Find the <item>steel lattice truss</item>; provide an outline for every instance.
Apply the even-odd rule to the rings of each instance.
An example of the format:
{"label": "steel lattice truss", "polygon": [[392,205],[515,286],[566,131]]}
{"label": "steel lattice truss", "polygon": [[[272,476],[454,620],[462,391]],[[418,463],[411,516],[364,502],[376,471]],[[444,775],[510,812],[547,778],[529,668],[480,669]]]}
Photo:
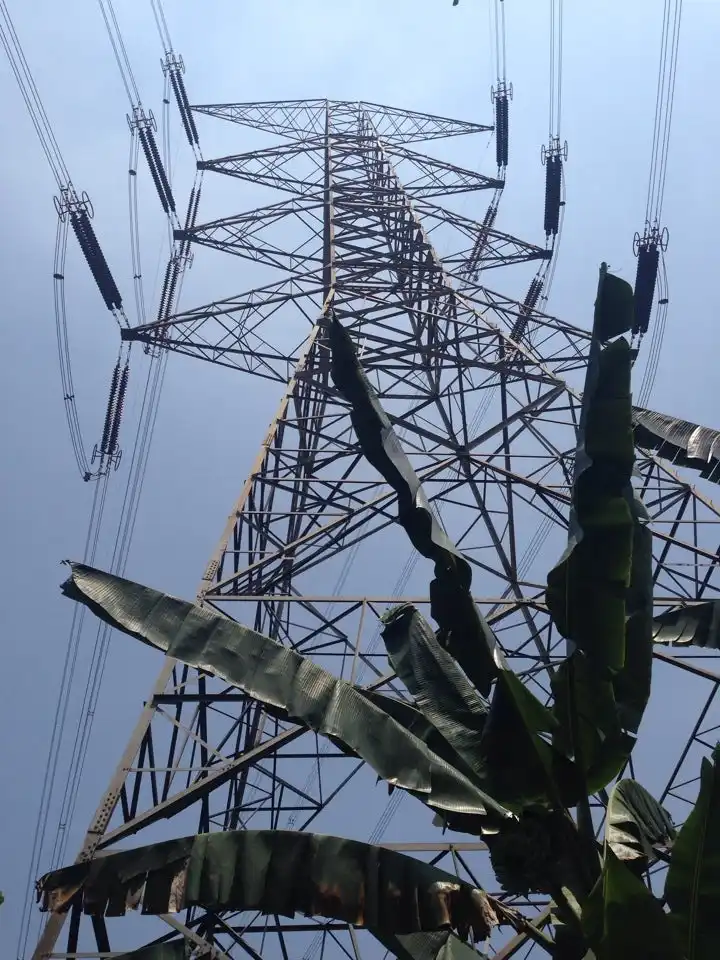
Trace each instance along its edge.
{"label": "steel lattice truss", "polygon": [[[276,638],[348,679],[402,696],[379,642],[378,615],[402,598],[424,604],[430,569],[415,557],[395,521],[395,497],[359,453],[346,405],[332,388],[324,322],[330,309],[353,334],[366,369],[450,535],[474,565],[473,589],[515,667],[537,694],[549,693],[548,671],[565,650],[544,609],[544,576],[563,548],[588,332],[543,314],[533,314],[520,343],[510,339],[521,305],[463,277],[460,270],[482,226],[437,204],[440,195],[497,188],[500,182],[410,150],[407,143],[485,132],[490,128],[371,104],[317,101],[202,106],[195,110],[283,138],[276,146],[202,163],[204,169],[280,190],[279,200],[255,210],[196,226],[189,240],[276,269],[278,281],[128,332],[128,337],[284,383],[281,402],[201,583],[198,600]],[[90,830],[83,853],[215,829],[290,827],[383,841],[402,794],[388,798],[366,767],[308,733],[269,718],[255,702],[213,679],[167,660]],[[637,482],[652,517],[657,606],[718,591],[719,513],[691,482],[656,456],[638,451]],[[138,945],[182,932],[197,942],[212,943],[225,956],[304,958],[379,956],[377,945],[361,931],[312,919],[207,914],[196,909],[182,917],[134,922]],[[494,887],[486,853],[478,838],[442,835],[408,798],[394,844]],[[669,759],[667,791],[678,798],[698,770],[695,748],[719,718],[716,674],[690,657],[658,653],[658,671],[675,682],[687,674],[698,687],[697,707],[677,769]],[[482,268],[547,258],[546,250],[492,230],[482,251]],[[62,949],[110,952],[118,920],[72,919]],[[498,956],[508,957],[528,946],[505,929],[497,941]],[[538,898],[517,903],[542,922],[548,905]]]}

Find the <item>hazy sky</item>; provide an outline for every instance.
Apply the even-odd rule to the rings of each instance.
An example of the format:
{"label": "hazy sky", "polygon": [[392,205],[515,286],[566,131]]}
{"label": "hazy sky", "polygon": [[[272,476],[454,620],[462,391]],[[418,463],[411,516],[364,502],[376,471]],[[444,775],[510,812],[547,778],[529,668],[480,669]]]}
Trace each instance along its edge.
{"label": "hazy sky", "polygon": [[[2,626],[5,682],[0,703],[1,753],[5,771],[0,799],[0,886],[7,898],[0,914],[0,954],[13,955],[51,722],[73,608],[59,596],[62,558],[81,557],[92,491],[76,474],[62,408],[53,310],[54,184],[5,58],[0,69],[4,238],[0,270],[3,309],[0,390],[3,558]],[[165,0],[174,47],[185,58],[190,102],[203,103],[324,97],[367,100],[491,123],[487,0],[434,0],[277,0],[270,2]],[[629,280],[634,278],[633,233],[642,229],[649,167],[662,6],[659,0],[565,0],[562,134],[568,141],[566,229],[549,311],[584,326],[590,315],[599,261],[604,259]],[[171,356],[131,560],[131,575],[190,598],[271,417],[277,391],[200,363]],[[664,222],[669,226],[670,313],[652,406],[717,426],[717,224],[720,211],[717,40],[720,33],[720,1],[685,0]],[[75,185],[94,200],[96,230],[132,317],[127,205],[128,105],[97,4],[90,0],[7,2]],[[514,85],[508,178],[497,227],[537,243],[542,241],[543,170],[538,156],[548,123],[548,4],[539,0],[506,0],[508,75]],[[160,666],[156,657],[127,645],[112,647],[69,848],[73,854]],[[66,282],[78,405],[88,445],[98,440],[118,334],[71,239]],[[148,0],[116,0],[115,6],[144,103],[160,114],[162,52]],[[157,266],[165,255],[162,211],[144,177],[141,230],[148,295],[157,299]],[[186,306],[253,286],[247,268],[207,263],[189,285]],[[247,149],[244,129],[201,118],[198,123],[206,157]],[[191,163],[181,129],[173,116],[179,184],[186,183]],[[527,280],[497,272],[490,285],[521,297]],[[493,148],[476,157],[484,173],[494,173]],[[94,633],[84,637],[81,661],[88,656]],[[134,381],[129,414],[136,410],[138,384]]]}

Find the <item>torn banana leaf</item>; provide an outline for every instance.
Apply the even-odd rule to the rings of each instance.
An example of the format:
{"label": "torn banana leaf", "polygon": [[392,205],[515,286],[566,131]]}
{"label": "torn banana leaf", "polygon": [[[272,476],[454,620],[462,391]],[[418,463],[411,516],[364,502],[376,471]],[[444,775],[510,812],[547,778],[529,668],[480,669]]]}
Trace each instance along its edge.
{"label": "torn banana leaf", "polygon": [[465,759],[471,768],[481,775],[485,772],[480,761],[478,746],[489,710],[489,703],[479,695],[459,668],[454,658],[440,645],[431,626],[413,605],[405,604],[388,612],[383,618],[382,636],[391,665],[425,717],[454,749]]}
{"label": "torn banana leaf", "polygon": [[664,611],[655,617],[653,622],[654,644],[685,646],[692,645],[709,649],[720,649],[720,600],[708,600],[688,606]]}
{"label": "torn banana leaf", "polygon": [[[417,707],[413,706],[408,700],[402,700],[374,690],[355,688],[359,694],[427,746],[428,749],[476,784],[481,788],[487,787],[465,760],[448,742]],[[488,815],[468,813],[445,813],[439,821],[454,831],[476,835],[487,833],[491,829]],[[358,753],[336,737],[328,736],[329,740],[347,756],[361,759]],[[265,704],[265,709],[268,714],[283,722],[293,722],[288,712]],[[395,785],[389,782],[388,787],[389,793],[393,792]]]}
{"label": "torn banana leaf", "polygon": [[143,914],[158,915],[176,913],[195,905],[211,911],[258,911],[265,914],[323,916],[393,936],[450,929],[477,942],[485,940],[507,910],[483,891],[427,863],[378,846],[337,837],[278,830],[215,832],[163,842],[104,856],[46,874],[37,884],[41,909],[64,913],[77,902],[87,915],[123,916],[128,908],[140,908]]}
{"label": "torn banana leaf", "polygon": [[[476,768],[469,763],[443,736],[424,715],[420,710],[407,701],[369,690],[359,689],[358,692],[426,745],[428,749],[476,784],[482,789],[487,787]],[[483,815],[454,813],[444,815],[442,820],[449,828],[462,832],[478,835],[488,829],[487,817]],[[348,750],[346,746],[335,741],[339,747],[349,754],[357,756],[356,752]]]}
{"label": "torn banana leaf", "polygon": [[651,861],[656,859],[655,848],[667,849],[671,847],[676,835],[676,831],[668,812],[638,783],[630,778],[617,782],[611,793],[607,809],[605,832],[605,842],[615,855],[637,874],[643,874]]}
{"label": "torn banana leaf", "polygon": [[286,711],[288,718],[345,745],[369,764],[382,779],[413,794],[433,809],[451,814],[479,815],[488,818],[488,828],[511,815],[500,805],[355,688],[294,651],[242,625],[187,602],[81,564],[71,564],[71,576],[63,586],[64,594],[87,605],[101,620],[188,665],[217,676],[273,709]]}
{"label": "torn banana leaf", "polygon": [[719,954],[720,936],[720,744],[714,750],[711,758],[702,758],[699,795],[691,813],[680,830],[674,844],[664,892],[674,924],[682,943],[686,960],[716,960]]}
{"label": "torn banana leaf", "polygon": [[439,625],[438,637],[483,696],[489,696],[491,683],[498,673],[495,658],[496,643],[493,633],[477,609],[470,592],[472,577],[471,566],[458,550],[442,528],[432,510],[418,478],[398,439],[389,419],[359,362],[350,335],[334,317],[329,326],[329,340],[332,357],[331,375],[336,388],[351,406],[351,419],[363,454],[396,492],[398,499],[398,519],[418,553],[434,562],[435,576],[430,589],[432,615]]}
{"label": "torn banana leaf", "polygon": [[[365,699],[395,721],[402,727],[425,744],[431,752],[436,754],[471,780],[475,777],[473,771],[457,752],[425,717],[422,712],[409,702],[371,689],[354,688]],[[486,825],[483,816],[470,814],[466,815],[454,814],[446,816],[449,827],[458,831],[480,835]],[[293,719],[287,710],[264,703],[264,710],[268,715],[281,722],[292,723]],[[333,743],[346,756],[361,759],[360,754],[335,736],[327,735],[327,739]],[[390,793],[395,789],[394,785],[389,784]]]}
{"label": "torn banana leaf", "polygon": [[650,410],[635,407],[633,411],[633,421],[635,429],[635,440],[639,447],[655,451],[663,458],[677,465],[698,470],[702,477],[716,483],[720,483],[720,431]]}

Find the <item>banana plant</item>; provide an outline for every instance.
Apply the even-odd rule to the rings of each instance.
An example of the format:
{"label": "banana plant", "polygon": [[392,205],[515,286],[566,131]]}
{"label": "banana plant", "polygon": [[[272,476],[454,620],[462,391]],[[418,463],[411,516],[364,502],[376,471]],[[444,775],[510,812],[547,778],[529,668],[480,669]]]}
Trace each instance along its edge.
{"label": "banana plant", "polygon": [[[433,809],[440,824],[484,838],[499,885],[509,894],[546,893],[553,902],[554,939],[500,900],[438,868],[374,845],[333,837],[277,830],[210,833],[127,850],[54,871],[37,881],[41,909],[63,913],[76,905],[89,915],[121,915],[135,906],[147,914],[165,914],[191,907],[325,916],[366,928],[399,960],[472,959],[497,924],[509,925],[552,955],[563,958],[703,960],[720,955],[720,752],[704,762],[699,802],[678,835],[661,806],[632,779],[616,782],[608,804],[604,843],[597,841],[588,798],[617,780],[631,753],[650,692],[653,642],[719,646],[717,602],[705,601],[653,618],[651,537],[646,510],[633,491],[634,433],[638,415],[630,399],[631,350],[625,338],[633,319],[633,289],[601,266],[576,451],[567,549],[548,576],[546,602],[555,626],[567,642],[567,655],[554,672],[550,703],[538,700],[509,668],[500,644],[471,597],[472,567],[441,526],[342,325],[330,315],[327,330],[334,386],[346,401],[362,453],[397,494],[398,522],[418,552],[435,565],[430,590],[432,625],[409,603],[386,612],[381,631],[390,664],[410,695],[409,701],[358,688],[268,637],[189,602],[75,562],[63,593],[87,606],[105,623],[193,668],[212,674],[263,704],[271,715],[314,731],[370,765],[379,777]],[[664,900],[653,896],[642,877],[658,860],[670,863]],[[136,951],[137,960],[182,957],[182,941],[170,941]]]}

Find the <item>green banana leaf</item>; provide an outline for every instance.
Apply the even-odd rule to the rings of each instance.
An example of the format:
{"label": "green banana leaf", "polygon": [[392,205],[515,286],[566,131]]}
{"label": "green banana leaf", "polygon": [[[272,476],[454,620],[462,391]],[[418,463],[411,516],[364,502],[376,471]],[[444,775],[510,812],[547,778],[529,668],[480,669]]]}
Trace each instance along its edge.
{"label": "green banana leaf", "polygon": [[[472,780],[476,779],[476,773],[473,768],[419,709],[408,701],[389,696],[373,690],[358,689],[359,693],[420,740],[432,751]],[[345,745],[338,743],[339,748],[346,750],[349,755],[358,755],[353,751],[349,751]]]}
{"label": "green banana leaf", "polygon": [[586,938],[597,960],[670,960],[684,960],[668,916],[663,910],[661,903],[650,892],[641,879],[616,856],[612,849],[606,846],[602,875],[582,909],[582,923]]}
{"label": "green banana leaf", "polygon": [[[425,744],[431,752],[436,754],[471,780],[475,780],[481,786],[473,770],[462,757],[426,718],[420,710],[408,701],[384,694],[372,689],[353,688],[365,699],[395,721],[402,727]],[[452,823],[453,829],[474,834],[480,834],[486,826],[482,816],[454,814],[448,818]],[[288,711],[264,703],[264,709],[269,715],[282,722],[293,722]],[[346,756],[361,759],[360,754],[346,743],[331,735],[326,736]],[[388,787],[390,794],[396,787],[389,782]]]}
{"label": "green banana leaf", "polygon": [[602,347],[601,342],[626,332],[632,324],[633,297],[631,285],[609,274],[603,263],[600,274],[593,332],[580,420],[567,548],[557,566],[548,574],[546,598],[550,614],[560,633],[570,642],[567,660],[559,667],[553,682],[558,727],[553,736],[553,745],[575,759],[585,777],[588,794],[606,786],[620,772],[630,754],[650,693],[652,662],[652,541],[647,512],[632,490],[631,481],[634,457],[630,384],[631,350],[625,339],[617,339]]}
{"label": "green banana leaf", "polygon": [[630,586],[626,595],[625,660],[623,668],[612,676],[603,676],[584,653],[577,649],[560,665],[552,682],[555,713],[561,723],[552,740],[556,747],[572,757],[575,737],[578,741],[577,761],[581,758],[588,794],[602,789],[621,772],[635,744],[635,737],[650,695],[652,668],[652,536],[647,525],[647,512],[640,500],[633,496],[630,502],[633,525],[633,532]]}
{"label": "green banana leaf", "polygon": [[[399,960],[487,960],[487,955],[478,953],[474,948],[450,931],[406,934],[402,935],[380,934],[373,931],[375,938]],[[153,944],[124,955],[118,956],[116,960],[189,960],[194,945],[178,940],[165,943]]]}
{"label": "green banana leaf", "polygon": [[605,830],[605,842],[617,858],[623,862],[638,875],[644,873],[651,861],[656,859],[655,848],[670,848],[676,836],[676,830],[668,813],[638,782],[626,778],[615,785],[609,797]]}
{"label": "green banana leaf", "polygon": [[71,576],[63,586],[63,593],[89,607],[101,620],[188,665],[217,676],[292,720],[347,746],[354,753],[367,762],[382,779],[409,792],[434,809],[448,815],[458,814],[485,817],[489,830],[511,814],[444,759],[432,752],[421,740],[346,681],[336,678],[307,658],[250,629],[190,603],[81,564],[71,564]]}
{"label": "green banana leaf", "polygon": [[488,788],[497,799],[516,812],[532,806],[568,807],[576,805],[580,797],[584,795],[584,785],[575,765],[554,744],[548,743],[544,737],[557,729],[558,722],[552,712],[537,700],[517,676],[508,669],[502,669],[495,686],[489,716],[479,746],[483,762],[489,772]]}
{"label": "green banana leaf", "polygon": [[720,431],[695,424],[689,421],[641,408],[633,408],[633,421],[635,429],[635,438],[638,446],[657,452],[660,456],[677,465],[700,471],[701,476],[715,483],[720,483]]}
{"label": "green banana leaf", "polygon": [[[357,690],[361,695],[368,699],[399,724],[420,740],[434,753],[481,788],[487,790],[489,781],[486,774],[483,776],[477,763],[471,766],[416,707],[412,706],[408,701],[401,700],[370,690]],[[461,813],[450,813],[437,814],[437,825],[445,826],[457,832],[478,835],[494,832],[495,820],[484,815]],[[334,740],[337,746],[350,756],[359,756],[345,745]],[[395,789],[394,785],[388,784],[389,793]]]}
{"label": "green banana leaf", "polygon": [[216,832],[172,840],[104,856],[45,874],[37,883],[42,910],[64,913],[76,902],[89,915],[123,916],[128,908],[140,907],[143,914],[174,914],[194,905],[213,911],[259,911],[266,914],[321,916],[392,935],[449,930],[477,942],[486,940],[495,926],[512,912],[483,891],[434,866],[378,846],[337,837],[278,830]]}
{"label": "green banana leaf", "polygon": [[549,572],[546,599],[553,620],[562,635],[582,651],[603,678],[608,679],[625,665],[626,594],[630,584],[632,556],[633,519],[627,495],[634,461],[630,411],[630,347],[622,338],[610,344],[599,353],[595,367],[590,363],[583,405],[586,412],[584,431],[581,425],[570,519],[568,547],[558,565]]}
{"label": "green banana leaf", "polygon": [[398,519],[418,553],[434,562],[435,577],[430,589],[432,615],[439,625],[438,638],[457,661],[482,695],[487,697],[497,672],[495,657],[496,643],[493,633],[479,613],[470,593],[472,569],[441,527],[431,508],[421,485],[375,392],[359,362],[350,335],[334,317],[330,321],[328,335],[332,359],[331,374],[334,385],[351,407],[351,419],[363,454],[396,492],[398,499]]}
{"label": "green banana leaf", "polygon": [[553,735],[553,745],[567,756],[574,756],[582,771],[585,795],[595,793],[614,779],[623,767],[634,745],[636,739],[622,729],[612,680],[598,678],[596,668],[580,650],[575,650],[558,668],[552,680],[552,688],[554,699],[554,713],[558,723]]}
{"label": "green banana leaf", "polygon": [[476,691],[462,672],[454,659],[439,643],[431,626],[413,605],[405,604],[387,612],[383,618],[382,636],[391,665],[426,718],[477,775],[484,777],[486,773],[478,748],[489,710],[489,704]]}
{"label": "green banana leaf", "polygon": [[116,960],[189,960],[195,946],[184,939],[148,945],[121,956],[117,955]]}
{"label": "green banana leaf", "polygon": [[675,925],[682,942],[686,960],[716,960],[720,952],[720,744],[714,750],[711,758],[704,758],[701,767],[699,795],[692,811],[679,832],[674,844],[664,892]]}
{"label": "green banana leaf", "polygon": [[652,535],[649,525],[649,515],[642,501],[628,490],[633,524],[632,552],[630,586],[626,595],[625,660],[623,668],[612,677],[613,691],[616,703],[618,721],[624,729],[634,734],[638,732],[651,690],[653,651],[653,578]]}
{"label": "green banana leaf", "polygon": [[487,960],[486,955],[478,953],[474,948],[450,931],[428,932],[400,935],[388,935],[372,931],[376,939],[399,960]]}
{"label": "green banana leaf", "polygon": [[654,644],[681,646],[693,645],[709,649],[720,649],[720,600],[710,600],[683,607],[667,610],[655,617],[653,622]]}
{"label": "green banana leaf", "polygon": [[[460,939],[451,931],[446,930],[438,932],[425,932],[400,935],[384,934],[373,931],[375,938],[389,951],[400,960],[487,960],[486,955],[478,953],[472,946]],[[188,960],[195,945],[183,940],[149,945],[118,957],[117,960]]]}
{"label": "green banana leaf", "polygon": [[634,462],[630,389],[631,353],[628,342],[618,338],[602,349],[600,343],[632,328],[633,296],[631,285],[608,273],[606,264],[601,265],[591,344],[581,410],[569,526],[568,546],[559,563],[549,572],[546,596],[548,607],[559,632],[609,676],[621,670],[625,662],[625,596],[631,576],[633,521],[628,494]]}
{"label": "green banana leaf", "polygon": [[610,273],[606,263],[602,263],[600,269],[600,277],[594,311],[593,338],[600,344],[629,332],[634,324],[634,295],[632,287],[628,282]]}

